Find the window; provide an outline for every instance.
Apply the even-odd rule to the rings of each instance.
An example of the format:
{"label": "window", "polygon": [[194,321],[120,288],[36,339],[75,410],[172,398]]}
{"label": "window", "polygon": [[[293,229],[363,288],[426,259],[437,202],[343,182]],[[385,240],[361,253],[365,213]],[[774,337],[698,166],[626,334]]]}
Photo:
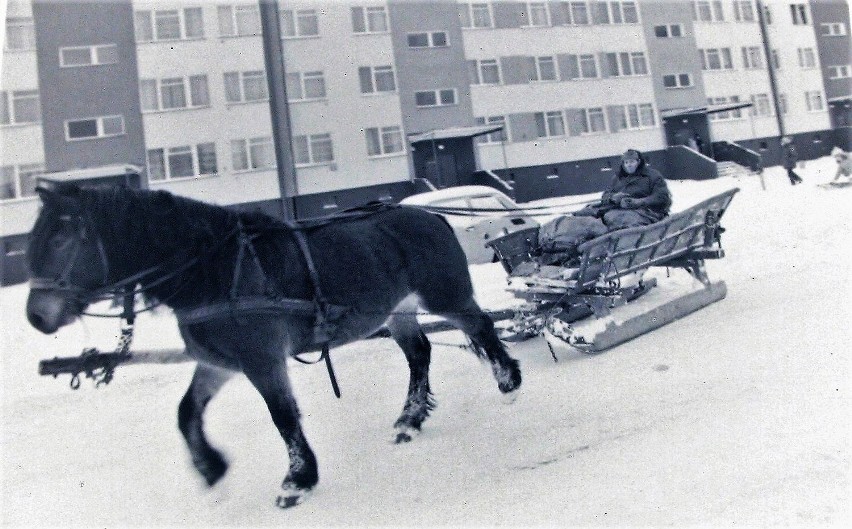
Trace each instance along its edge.
{"label": "window", "polygon": [[668,38],[681,37],[683,36],[682,27],[680,24],[671,24],[669,25],[662,25],[654,26],[654,32],[656,37],[661,38]]}
{"label": "window", "polygon": [[[723,121],[742,118],[742,109],[734,109],[736,110],[725,111],[708,114],[709,119],[712,121]],[[707,99],[708,105],[717,105],[733,103],[740,103],[740,96],[733,96],[727,97],[721,96],[719,97],[710,97]]]}
{"label": "window", "polygon": [[764,20],[767,25],[772,25],[773,23],[773,19],[772,10],[769,5],[763,5]]}
{"label": "window", "polygon": [[752,116],[768,117],[773,115],[772,106],[770,102],[768,94],[755,94],[751,96],[751,101],[753,105],[750,112]]}
{"label": "window", "polygon": [[0,91],[0,125],[40,123],[41,119],[39,90],[26,90],[24,91]]}
{"label": "window", "polygon": [[570,2],[561,2],[560,4],[563,11],[566,24],[573,25],[588,25],[590,21],[587,2],[575,1]]}
{"label": "window", "polygon": [[203,17],[201,7],[169,10],[142,10],[133,12],[136,42],[148,42],[166,40],[175,40],[203,38]]}
{"label": "window", "polygon": [[361,67],[358,69],[361,93],[366,94],[388,92],[392,92],[396,91],[395,74],[392,66]]}
{"label": "window", "polygon": [[386,8],[383,6],[378,7],[352,7],[351,12],[354,33],[384,33],[389,31]]}
{"label": "window", "polygon": [[562,111],[551,111],[535,113],[535,117],[537,128],[537,134],[539,138],[553,137],[558,136],[564,136],[566,133],[564,116]]}
{"label": "window", "polygon": [[780,53],[778,49],[771,49],[771,61],[772,67],[776,70],[780,70],[781,68]]}
{"label": "window", "polygon": [[736,21],[743,22],[755,22],[756,20],[754,8],[751,0],[734,0],[733,4],[734,10],[734,17]]}
{"label": "window", "polygon": [[702,70],[729,70],[733,68],[732,61],[732,56],[730,48],[723,48],[719,49],[713,48],[699,50],[701,61]]}
{"label": "window", "polygon": [[807,108],[807,110],[812,112],[824,110],[823,97],[821,91],[805,91],[805,97]]}
{"label": "window", "polygon": [[255,2],[254,4],[240,5],[230,6],[232,5],[218,6],[219,36],[224,37],[251,36],[261,35],[261,29],[259,7]]}
{"label": "window", "polygon": [[23,165],[12,165],[0,167],[0,200],[5,200],[35,196],[36,178],[45,172],[43,164],[25,164]]}
{"label": "window", "polygon": [[118,58],[117,45],[113,44],[103,45],[75,47],[66,47],[60,48],[60,65],[63,67],[68,67],[111,64],[118,63]]}
{"label": "window", "polygon": [[473,80],[473,84],[501,84],[501,74],[499,64],[496,59],[489,59],[476,61],[476,71],[477,79]]}
{"label": "window", "polygon": [[778,105],[779,111],[782,115],[786,115],[788,112],[787,97],[785,93],[779,93],[778,96]]}
{"label": "window", "polygon": [[369,128],[365,130],[367,145],[367,152],[368,156],[380,156],[403,152],[403,145],[401,127],[397,126],[377,128]]}
{"label": "window", "polygon": [[534,77],[530,81],[554,81],[558,80],[557,75],[555,58],[552,56],[535,57],[535,71],[531,73]]}
{"label": "window", "polygon": [[107,116],[77,120],[71,120],[65,121],[66,140],[70,141],[109,137],[121,135],[125,133],[123,116],[117,115],[115,116]]}
{"label": "window", "polygon": [[582,121],[582,132],[585,134],[590,134],[603,133],[607,132],[605,116],[603,108],[597,107],[589,108],[580,109],[580,114]]}
{"label": "window", "polygon": [[852,77],[852,68],[848,65],[840,65],[836,66],[827,66],[827,75],[829,79],[839,79],[848,78]]}
{"label": "window", "polygon": [[437,31],[435,32],[411,33],[407,34],[407,40],[409,48],[419,48],[442,47],[448,46],[448,40],[447,33],[442,31]]}
{"label": "window", "polygon": [[793,25],[808,25],[808,16],[806,4],[790,4],[791,17]]}
{"label": "window", "polygon": [[521,25],[532,27],[539,27],[550,26],[550,15],[547,2],[527,2],[522,16],[524,20]]}
{"label": "window", "polygon": [[493,116],[476,118],[476,125],[504,125],[503,129],[487,134],[478,137],[477,139],[481,144],[500,143],[507,142],[508,138],[507,131],[505,127],[505,116]]}
{"label": "window", "polygon": [[233,140],[231,142],[231,147],[232,167],[234,171],[242,171],[272,168],[276,166],[274,149],[271,136]]}
{"label": "window", "polygon": [[635,130],[653,127],[656,123],[653,107],[649,102],[644,104],[630,104],[617,107],[617,113],[613,117],[618,120],[618,123],[613,125],[613,131],[622,129]]}
{"label": "window", "polygon": [[147,79],[140,80],[140,97],[142,111],[154,111],[201,107],[205,107],[210,105],[207,75],[197,75],[186,78],[167,78],[159,80]]}
{"label": "window", "polygon": [[226,96],[226,101],[229,103],[263,101],[268,99],[267,88],[267,81],[264,71],[249,71],[245,72],[228,72],[224,73],[224,80]]}
{"label": "window", "polygon": [[671,74],[663,76],[663,86],[668,89],[681,88],[687,88],[693,86],[691,75],[687,73],[683,73],[679,74]]}
{"label": "window", "polygon": [[295,164],[299,166],[313,165],[330,163],[334,161],[333,146],[330,134],[324,133],[325,134],[305,135],[295,136],[293,139],[293,145]]}
{"label": "window", "polygon": [[799,66],[804,69],[816,67],[816,57],[813,48],[797,48]]}
{"label": "window", "polygon": [[578,65],[577,70],[580,78],[598,78],[597,63],[594,55],[590,54],[584,54],[577,56],[571,55],[569,60],[573,61],[576,60]]}
{"label": "window", "polygon": [[617,53],[606,53],[608,71],[610,76],[620,76],[645,75],[648,73],[647,64],[644,52],[621,52]]}
{"label": "window", "polygon": [[490,7],[489,3],[459,3],[459,15],[462,28],[488,28],[492,27],[492,19]]}
{"label": "window", "polygon": [[183,178],[189,178],[204,175],[217,174],[217,168],[215,143],[204,143],[196,146],[184,146],[168,148],[148,149],[147,155],[149,181],[158,181]]}
{"label": "window", "polygon": [[315,9],[282,9],[280,14],[281,20],[281,33],[284,38],[302,37],[319,35],[318,17]]}
{"label": "window", "polygon": [[745,69],[758,69],[763,68],[763,62],[760,47],[755,46],[753,47],[743,47],[742,50],[743,64]]}
{"label": "window", "polygon": [[291,72],[286,74],[286,88],[288,101],[313,100],[326,98],[326,89],[324,77],[324,72],[319,71],[313,72]]}
{"label": "window", "polygon": [[693,20],[703,22],[724,22],[724,15],[722,7],[722,2],[719,0],[697,0],[692,4],[693,12]]}
{"label": "window", "polygon": [[35,34],[33,17],[10,17],[6,19],[6,34],[4,48],[11,51],[35,50]]}
{"label": "window", "polygon": [[608,2],[602,1],[591,2],[592,12],[592,17],[595,24],[619,24],[638,23],[638,11],[635,2],[631,1],[623,1],[625,2],[613,1]]}
{"label": "window", "polygon": [[821,33],[819,33],[823,36],[843,36],[847,34],[846,27],[844,23],[820,23]]}
{"label": "window", "polygon": [[415,92],[415,102],[417,107],[429,107],[455,105],[457,102],[455,89],[443,89],[439,90],[419,91]]}

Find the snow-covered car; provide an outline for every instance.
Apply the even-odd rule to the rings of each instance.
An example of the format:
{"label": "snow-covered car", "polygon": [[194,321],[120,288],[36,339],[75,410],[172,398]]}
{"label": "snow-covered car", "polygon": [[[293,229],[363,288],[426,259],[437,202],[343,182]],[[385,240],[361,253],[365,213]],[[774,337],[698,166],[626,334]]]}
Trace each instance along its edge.
{"label": "snow-covered car", "polygon": [[496,258],[494,251],[484,245],[491,239],[526,228],[536,227],[540,224],[523,210],[510,198],[496,189],[486,186],[469,185],[454,187],[412,195],[402,200],[400,204],[448,208],[443,215],[452,227],[471,265],[494,262]]}

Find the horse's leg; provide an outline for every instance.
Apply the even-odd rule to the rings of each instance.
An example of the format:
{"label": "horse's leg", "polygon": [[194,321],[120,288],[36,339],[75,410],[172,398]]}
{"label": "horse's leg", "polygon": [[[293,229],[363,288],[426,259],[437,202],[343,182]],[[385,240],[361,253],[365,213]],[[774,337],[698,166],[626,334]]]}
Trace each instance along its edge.
{"label": "horse's leg", "polygon": [[274,423],[287,445],[289,460],[289,470],[281,486],[283,491],[277,498],[277,507],[286,508],[299,504],[318,481],[317,461],[303,434],[300,423],[300,414],[292,392],[286,368],[285,356],[280,358],[245,358],[243,364],[243,371],[265,400]]}
{"label": "horse's leg", "polygon": [[209,445],[203,430],[203,413],[208,403],[224,384],[229,379],[233,376],[233,372],[207,364],[199,363],[196,368],[192,381],[178,408],[178,425],[188,445],[194,466],[202,475],[209,486],[213,485],[225,474],[228,465],[221,453]]}
{"label": "horse's leg", "polygon": [[517,389],[521,384],[522,379],[518,361],[509,356],[505,346],[496,333],[493,322],[489,316],[483,312],[473,299],[469,298],[462,306],[460,310],[449,311],[431,308],[427,303],[426,308],[432,312],[443,316],[470,337],[473,346],[473,350],[479,357],[487,359],[491,364],[492,370],[501,392],[509,393]]}
{"label": "horse's leg", "polygon": [[410,373],[410,379],[407,397],[402,413],[394,425],[396,432],[395,443],[407,442],[412,439],[412,435],[419,431],[422,423],[434,407],[434,402],[429,385],[428,374],[431,356],[431,344],[421,329],[414,314],[401,312],[394,315],[388,322],[388,328],[393,338],[403,351],[408,362]]}

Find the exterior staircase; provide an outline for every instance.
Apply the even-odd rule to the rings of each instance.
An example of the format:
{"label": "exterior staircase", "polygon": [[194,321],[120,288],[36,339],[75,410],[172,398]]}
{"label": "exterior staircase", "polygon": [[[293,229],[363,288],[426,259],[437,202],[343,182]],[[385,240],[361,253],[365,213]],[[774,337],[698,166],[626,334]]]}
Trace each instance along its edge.
{"label": "exterior staircase", "polygon": [[732,177],[736,178],[752,176],[757,176],[759,173],[749,168],[732,161],[722,161],[716,163],[718,173],[718,177]]}

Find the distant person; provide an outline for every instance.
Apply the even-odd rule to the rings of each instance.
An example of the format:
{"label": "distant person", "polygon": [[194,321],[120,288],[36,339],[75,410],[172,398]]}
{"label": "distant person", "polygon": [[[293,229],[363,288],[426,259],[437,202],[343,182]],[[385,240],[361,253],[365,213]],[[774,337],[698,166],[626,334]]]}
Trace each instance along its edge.
{"label": "distant person", "polygon": [[794,170],[798,161],[798,154],[795,145],[790,137],[786,136],[781,138],[783,166],[786,170],[792,186],[794,185],[800,184],[803,180]]}
{"label": "distant person", "polygon": [[[622,155],[620,167],[599,200],[568,216],[558,218],[542,226],[540,232],[539,239],[542,251],[546,253],[562,253],[561,259],[575,255],[577,246],[586,241],[613,230],[652,224],[668,216],[672,201],[665,179],[660,172],[648,166],[641,152],[630,148]],[[554,259],[543,259],[550,262]]]}
{"label": "distant person", "polygon": [[831,183],[848,183],[852,182],[852,156],[838,147],[834,147],[831,152],[831,153],[838,165],[837,171]]}

